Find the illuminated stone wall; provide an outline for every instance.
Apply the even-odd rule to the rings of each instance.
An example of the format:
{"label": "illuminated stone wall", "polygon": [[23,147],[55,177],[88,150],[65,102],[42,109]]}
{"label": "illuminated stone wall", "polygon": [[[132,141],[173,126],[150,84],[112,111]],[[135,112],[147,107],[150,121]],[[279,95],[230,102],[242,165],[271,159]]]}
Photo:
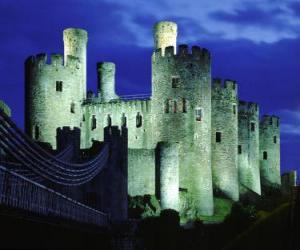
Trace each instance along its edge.
{"label": "illuminated stone wall", "polygon": [[213,185],[215,190],[220,192],[235,201],[239,199],[239,190],[237,161],[238,139],[238,132],[237,89],[237,85],[234,81],[226,80],[222,83],[221,79],[214,79],[212,86],[212,165]]}
{"label": "illuminated stone wall", "polygon": [[158,144],[159,158],[159,168],[160,190],[160,200],[162,209],[170,209],[179,210],[179,151],[179,143],[170,143],[162,142]]}
{"label": "illuminated stone wall", "polygon": [[68,29],[64,31],[65,52],[63,61],[63,55],[56,54],[52,54],[49,60],[46,54],[41,54],[29,57],[26,61],[26,77],[25,81],[26,87],[26,95],[25,122],[26,132],[33,138],[43,142],[50,142],[54,149],[56,146],[56,128],[64,126],[77,127],[81,128],[81,124],[82,110],[81,106],[82,102],[85,98],[86,92],[86,82],[85,78],[86,66],[86,51],[87,35],[86,31],[79,29]]}
{"label": "illuminated stone wall", "polygon": [[279,118],[275,116],[270,116],[264,115],[260,123],[260,155],[259,157],[260,161],[260,165],[261,181],[263,186],[277,186],[281,184],[280,167],[280,129]]}
{"label": "illuminated stone wall", "polygon": [[[167,47],[163,56],[160,49],[154,52],[152,58],[152,118],[155,123],[155,137],[160,141],[180,143],[179,158],[179,182],[180,190],[184,190],[179,203],[184,204],[189,200],[189,206],[194,211],[192,216],[196,216],[200,214],[204,214],[208,215],[213,213],[212,177],[211,176],[211,88],[210,55],[208,51],[195,46],[190,51],[187,45],[180,45],[177,54],[174,53],[174,47]],[[196,114],[196,110],[201,110],[201,119],[197,120]]]}
{"label": "illuminated stone wall", "polygon": [[259,164],[259,106],[255,103],[241,101],[239,102],[238,125],[238,145],[242,148],[238,155],[238,162],[239,180],[241,185],[261,195],[260,175]]}
{"label": "illuminated stone wall", "polygon": [[[147,100],[123,100],[115,93],[115,64],[110,62],[102,62],[97,65],[98,81],[97,95],[89,92],[86,98],[86,58],[87,32],[79,29],[68,29],[64,31],[65,56],[54,54],[48,62],[46,55],[42,54],[29,58],[26,62],[26,131],[32,137],[40,141],[51,143],[55,149],[56,143],[56,128],[66,126],[81,128],[81,148],[89,148],[92,144],[92,140],[104,140],[104,126],[126,126],[128,130],[128,192],[131,196],[160,193],[163,208],[179,209],[181,215],[190,219],[196,218],[200,215],[212,215],[214,210],[213,197],[213,187],[234,200],[239,200],[239,183],[243,190],[248,189],[261,194],[259,160],[261,159],[261,174],[265,180],[271,183],[280,183],[279,127],[261,122],[261,148],[259,152],[259,127],[258,118],[259,112],[257,104],[244,102],[237,103],[237,85],[232,81],[226,81],[223,87],[218,80],[211,87],[211,56],[208,50],[194,45],[191,49],[186,45],[176,46],[177,26],[174,22],[160,22],[154,26],[154,51],[152,55],[152,96]],[[262,151],[268,151],[268,160],[262,160]],[[217,131],[221,136],[221,142],[216,141]],[[277,143],[270,142],[277,135]],[[57,89],[57,83],[61,83],[61,89]]]}

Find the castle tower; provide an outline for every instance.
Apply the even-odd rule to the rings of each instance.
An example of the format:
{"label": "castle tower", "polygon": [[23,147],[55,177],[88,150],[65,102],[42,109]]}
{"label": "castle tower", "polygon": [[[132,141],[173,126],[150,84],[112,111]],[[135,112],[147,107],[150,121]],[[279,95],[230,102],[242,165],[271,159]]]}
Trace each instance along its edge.
{"label": "castle tower", "polygon": [[165,53],[165,48],[171,46],[175,47],[174,48],[174,52],[176,55],[176,47],[177,41],[176,43],[177,35],[177,24],[173,22],[167,21],[161,21],[163,22],[158,22],[154,27],[154,39],[155,49],[161,49],[163,56]]}
{"label": "castle tower", "polygon": [[87,56],[87,44],[88,36],[86,31],[82,29],[70,28],[63,30],[64,52],[64,61],[65,65],[67,65],[69,56],[75,57],[79,59],[79,63],[78,67],[79,67],[82,75],[79,83],[78,84],[79,97],[83,100],[86,98],[86,78]]}
{"label": "castle tower", "polygon": [[260,173],[259,166],[259,106],[255,103],[241,101],[239,102],[238,125],[238,163],[239,179],[241,188],[240,190],[242,193],[245,189],[249,189],[261,195]]}
{"label": "castle tower", "polygon": [[179,147],[178,143],[167,143],[161,142],[163,143],[159,143],[160,165],[160,195],[161,205],[162,209],[170,209],[179,210],[179,158],[178,160]]}
{"label": "castle tower", "polygon": [[[211,215],[213,211],[212,177],[211,172],[211,72],[210,55],[208,51],[199,47],[194,46],[190,52],[187,45],[180,45],[177,54],[175,54],[176,48],[173,46],[163,47],[175,43],[175,32],[172,28],[173,39],[168,39],[162,46],[159,37],[164,38],[163,30],[164,22],[155,25],[155,36],[156,49],[152,57],[152,89],[151,114],[154,130],[153,136],[158,142],[162,141],[170,143],[179,143],[179,178],[180,214],[186,213],[191,218],[195,218],[199,215]],[[173,23],[171,27],[177,27]],[[165,37],[170,37],[167,33]]]}
{"label": "castle tower", "polygon": [[101,99],[101,101],[106,102],[108,102],[112,100],[118,99],[118,97],[115,92],[115,74],[116,68],[114,63],[110,62],[102,62],[97,64],[98,82],[98,94]]}
{"label": "castle tower", "polygon": [[259,155],[260,163],[260,170],[262,185],[265,186],[277,186],[281,184],[280,165],[280,131],[279,118],[275,116],[270,116],[264,115],[260,123],[260,157]]}
{"label": "castle tower", "polygon": [[212,162],[212,170],[214,190],[223,194],[224,194],[236,202],[239,198],[238,170],[237,166],[238,134],[238,126],[237,103],[237,85],[235,81],[225,80],[224,85],[220,79],[214,79],[212,87]]}
{"label": "castle tower", "polygon": [[82,128],[82,110],[81,106],[86,94],[86,54],[87,32],[79,29],[68,29],[63,32],[64,40],[65,52],[64,56],[57,54],[52,54],[49,60],[46,54],[40,54],[36,56],[32,56],[27,59],[25,65],[25,100],[26,98],[25,108],[26,112],[25,117],[25,123],[26,133],[34,139],[43,142],[47,142],[51,144],[53,148],[56,148],[56,128],[67,126]]}

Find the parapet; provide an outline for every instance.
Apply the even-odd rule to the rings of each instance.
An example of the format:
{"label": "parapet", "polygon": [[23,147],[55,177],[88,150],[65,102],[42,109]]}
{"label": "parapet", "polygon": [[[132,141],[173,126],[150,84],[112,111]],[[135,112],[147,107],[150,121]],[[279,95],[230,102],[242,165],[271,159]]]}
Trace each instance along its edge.
{"label": "parapet", "polygon": [[162,51],[163,50],[159,48],[154,51],[154,57],[155,59],[164,58],[174,57],[175,58],[184,58],[196,60],[202,60],[204,59],[209,60],[210,58],[210,52],[205,48],[201,48],[198,46],[193,46],[191,47],[191,51],[189,50],[189,46],[185,44],[183,44],[178,46],[178,52],[176,55],[176,48],[173,46],[168,46],[165,48],[165,52],[163,55]]}
{"label": "parapet", "polygon": [[279,127],[280,123],[280,118],[278,116],[272,115],[264,115],[261,120],[260,123],[261,126],[264,127],[272,127],[274,128]]}
{"label": "parapet", "polygon": [[239,112],[242,113],[254,114],[258,115],[259,111],[259,106],[258,104],[253,102],[239,101]]}
{"label": "parapet", "polygon": [[[46,65],[49,67],[49,66],[58,67],[64,67],[64,64],[63,55],[59,54],[51,54],[50,56],[50,61],[46,53],[41,53],[34,56],[31,56],[26,59],[25,64],[29,66],[30,67],[36,67],[36,66],[40,68]],[[69,55],[67,57],[67,63],[66,67],[73,69],[79,69],[80,67],[80,62],[79,58]]]}

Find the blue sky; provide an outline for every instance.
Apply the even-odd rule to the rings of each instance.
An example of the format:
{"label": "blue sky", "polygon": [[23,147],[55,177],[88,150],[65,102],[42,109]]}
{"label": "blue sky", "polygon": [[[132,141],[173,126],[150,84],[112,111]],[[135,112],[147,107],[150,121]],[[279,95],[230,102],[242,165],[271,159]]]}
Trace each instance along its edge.
{"label": "blue sky", "polygon": [[266,113],[280,115],[282,126],[282,170],[300,168],[300,159],[298,151],[300,147],[300,82],[298,73],[300,69],[300,1],[278,0],[253,0],[249,1],[237,0],[199,0],[195,1],[179,0],[124,1],[118,0],[20,0],[16,1],[0,0],[0,72],[1,76],[0,89],[0,99],[6,101],[13,109],[13,118],[23,127],[24,91],[24,61],[28,56],[42,52],[51,53],[63,53],[62,30],[69,27],[78,27],[87,29],[89,34],[88,53],[88,88],[96,90],[96,61],[114,61],[117,65],[117,92],[121,94],[138,93],[149,93],[151,76],[152,27],[155,22],[161,20],[169,20],[177,22],[179,27],[179,42],[208,48],[213,55],[212,76],[237,80],[239,87],[239,95],[241,99],[259,102],[262,114]]}

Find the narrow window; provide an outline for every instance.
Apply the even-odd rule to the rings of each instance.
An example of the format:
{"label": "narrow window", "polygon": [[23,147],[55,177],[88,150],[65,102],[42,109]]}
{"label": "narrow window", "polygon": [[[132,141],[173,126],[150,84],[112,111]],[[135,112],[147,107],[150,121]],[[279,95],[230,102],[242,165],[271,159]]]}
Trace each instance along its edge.
{"label": "narrow window", "polygon": [[277,124],[276,124],[278,128],[279,126],[279,119],[277,119]]}
{"label": "narrow window", "polygon": [[35,124],[34,131],[34,137],[37,141],[39,139],[40,135],[39,127],[36,125]]}
{"label": "narrow window", "polygon": [[58,92],[62,92],[63,86],[63,82],[61,81],[56,81],[56,91]]}
{"label": "narrow window", "polygon": [[73,103],[71,103],[70,111],[71,113],[75,113],[75,104]]}
{"label": "narrow window", "polygon": [[96,129],[97,125],[97,121],[95,115],[93,115],[92,118],[92,124],[91,128],[92,130]]}
{"label": "narrow window", "polygon": [[138,111],[136,118],[136,127],[138,128],[142,126],[142,117]]}
{"label": "narrow window", "polygon": [[169,113],[169,105],[170,107],[169,103],[169,99],[168,98],[165,102],[165,113]]}
{"label": "narrow window", "polygon": [[107,118],[107,126],[109,126],[109,128],[112,124],[112,120],[110,115],[108,115]]}
{"label": "narrow window", "polygon": [[270,117],[269,124],[270,125],[272,125],[273,124],[272,117]]}
{"label": "narrow window", "polygon": [[238,154],[242,154],[242,146],[240,145],[238,145]]}
{"label": "narrow window", "polygon": [[234,103],[233,108],[233,114],[236,114],[236,105]]}
{"label": "narrow window", "polygon": [[84,123],[85,119],[85,115],[83,115],[82,120]]}
{"label": "narrow window", "polygon": [[216,142],[219,143],[221,142],[221,132],[216,132]]}
{"label": "narrow window", "polygon": [[264,151],[263,154],[263,159],[266,160],[267,160],[268,156],[266,151]]}
{"label": "narrow window", "polygon": [[123,113],[122,116],[121,121],[121,125],[122,127],[126,127],[127,125],[127,119],[125,115],[125,113]]}
{"label": "narrow window", "polygon": [[255,131],[255,123],[253,122],[251,122],[250,127],[251,127],[251,131]]}
{"label": "narrow window", "polygon": [[179,77],[172,77],[172,88],[178,88],[180,84],[179,83]]}
{"label": "narrow window", "polygon": [[186,106],[186,100],[184,97],[182,100],[182,112],[185,113],[187,112],[187,106],[186,108],[187,104]]}
{"label": "narrow window", "polygon": [[173,112],[176,113],[177,113],[177,103],[178,102],[174,101],[173,108]]}
{"label": "narrow window", "polygon": [[275,135],[273,138],[273,141],[276,145],[277,141],[277,137]]}
{"label": "narrow window", "polygon": [[196,121],[202,121],[202,119],[203,113],[201,108],[196,108],[195,111]]}

